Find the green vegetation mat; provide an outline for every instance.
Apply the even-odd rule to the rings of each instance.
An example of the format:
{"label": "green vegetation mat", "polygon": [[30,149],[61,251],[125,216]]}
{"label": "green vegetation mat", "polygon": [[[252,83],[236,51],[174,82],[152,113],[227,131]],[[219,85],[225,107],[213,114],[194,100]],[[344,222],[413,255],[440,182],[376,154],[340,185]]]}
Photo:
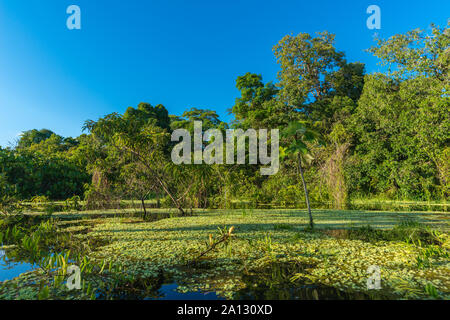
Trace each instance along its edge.
{"label": "green vegetation mat", "polygon": [[[71,214],[62,214],[60,225],[68,224],[65,230],[75,232],[77,241],[84,242],[101,239],[103,243],[89,254],[90,259],[109,262],[120,267],[130,283],[131,291],[117,293],[116,298],[131,295],[142,298],[149,294],[147,289],[168,280],[178,283],[178,291],[185,292],[191,291],[216,292],[220,296],[228,298],[242,298],[244,294],[259,298],[293,298],[282,294],[284,290],[277,290],[274,296],[260,295],[258,289],[247,293],[251,286],[259,286],[267,293],[270,287],[280,285],[296,288],[312,286],[335,289],[342,293],[363,294],[362,298],[400,299],[449,298],[450,282],[448,215],[441,213],[404,213],[341,211],[326,210],[313,212],[316,223],[315,231],[307,230],[308,218],[305,210],[209,210],[186,217],[176,217],[147,222],[139,218],[125,217],[91,218],[87,212],[78,220],[71,220]],[[36,298],[39,291],[40,272],[32,272],[3,283],[0,298]],[[379,266],[381,274],[381,290],[367,290],[368,269],[370,265]],[[211,244],[217,242],[231,226],[235,227],[229,240],[222,243],[206,253]],[[74,298],[86,298],[82,291],[78,293],[72,291],[69,295]],[[66,299],[68,292],[55,290],[53,299],[63,294]],[[20,283],[25,281],[33,285],[24,288]]]}

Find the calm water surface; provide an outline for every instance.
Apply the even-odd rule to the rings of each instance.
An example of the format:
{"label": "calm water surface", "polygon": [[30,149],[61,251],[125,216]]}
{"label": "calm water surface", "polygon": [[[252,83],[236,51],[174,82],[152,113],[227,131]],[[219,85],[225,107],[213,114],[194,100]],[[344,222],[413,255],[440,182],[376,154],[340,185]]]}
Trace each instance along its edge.
{"label": "calm water surface", "polygon": [[10,260],[7,255],[5,251],[0,249],[0,281],[10,280],[18,276],[23,273],[30,271],[36,268],[36,266],[32,264],[24,262],[15,262]]}

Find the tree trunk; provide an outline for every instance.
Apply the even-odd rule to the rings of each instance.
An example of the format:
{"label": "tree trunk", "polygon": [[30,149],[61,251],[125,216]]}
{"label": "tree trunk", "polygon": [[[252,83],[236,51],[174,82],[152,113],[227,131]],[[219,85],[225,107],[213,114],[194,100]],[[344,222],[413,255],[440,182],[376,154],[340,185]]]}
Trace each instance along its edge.
{"label": "tree trunk", "polygon": [[[139,161],[148,169],[151,176],[155,176],[155,177],[157,181],[160,185],[165,193],[169,196],[177,208],[180,212],[182,216],[185,216],[185,212],[182,207],[172,194],[169,189],[165,184],[163,180],[159,177],[157,172],[149,166],[149,165],[141,155],[140,153],[131,148],[125,146],[124,149],[129,152],[130,152],[138,157]],[[114,144],[113,144],[119,151],[123,151],[123,149],[122,149]]]}
{"label": "tree trunk", "polygon": [[301,156],[299,153],[298,158],[298,164],[301,177],[302,180],[305,193],[305,197],[308,211],[310,223],[311,230],[312,229],[314,228],[313,218],[312,216],[310,204],[308,191],[305,179],[304,180],[304,176],[301,161]]}
{"label": "tree trunk", "polygon": [[156,177],[157,180],[167,195],[169,195],[169,196],[177,208],[181,213],[182,216],[184,216],[186,215],[185,212],[182,207],[172,194],[168,188],[164,183],[159,177]]}
{"label": "tree trunk", "polygon": [[147,216],[147,214],[146,210],[144,197],[142,198],[141,199],[142,205],[144,213],[144,218],[143,216],[144,220],[145,220]]}

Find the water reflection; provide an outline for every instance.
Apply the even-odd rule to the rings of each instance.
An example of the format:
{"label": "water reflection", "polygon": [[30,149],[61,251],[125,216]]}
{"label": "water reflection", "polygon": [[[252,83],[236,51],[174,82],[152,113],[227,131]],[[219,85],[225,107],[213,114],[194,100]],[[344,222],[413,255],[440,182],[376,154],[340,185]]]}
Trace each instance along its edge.
{"label": "water reflection", "polygon": [[10,280],[17,277],[21,274],[32,270],[36,268],[36,265],[26,262],[16,261],[9,259],[7,254],[5,250],[0,250],[0,282],[7,280]]}
{"label": "water reflection", "polygon": [[264,269],[255,271],[244,275],[242,279],[246,286],[245,288],[238,291],[234,294],[234,299],[251,300],[363,300],[386,299],[382,292],[374,292],[370,294],[361,292],[340,290],[335,288],[321,285],[305,284],[290,281],[292,275],[303,270],[305,266],[286,263],[273,263]]}
{"label": "water reflection", "polygon": [[162,277],[154,279],[146,279],[148,280],[141,279],[115,289],[111,292],[97,291],[96,296],[97,300],[113,299],[114,300],[225,300],[221,297],[214,292],[204,292],[200,291],[190,292],[181,292],[177,290],[180,286],[179,284],[170,279],[164,279],[163,275]]}
{"label": "water reflection", "polygon": [[[182,293],[177,291],[178,285],[177,283],[173,283],[167,284],[161,286],[159,290],[160,296],[157,300],[224,300],[220,297],[214,292],[203,292],[199,291],[195,292],[190,292]],[[145,300],[152,300],[152,298],[145,298]]]}

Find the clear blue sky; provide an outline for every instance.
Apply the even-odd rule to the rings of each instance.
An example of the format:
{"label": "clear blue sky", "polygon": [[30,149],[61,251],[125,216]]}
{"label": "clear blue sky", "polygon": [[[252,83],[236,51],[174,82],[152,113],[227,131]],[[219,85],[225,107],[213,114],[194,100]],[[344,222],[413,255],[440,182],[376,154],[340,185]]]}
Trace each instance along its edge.
{"label": "clear blue sky", "polygon": [[[0,145],[5,146],[25,130],[47,128],[64,136],[80,135],[83,122],[87,119],[95,119],[112,112],[123,112],[129,106],[135,106],[140,102],[165,105],[171,114],[181,114],[183,110],[193,107],[215,109],[224,120],[229,120],[226,110],[232,106],[238,93],[235,87],[235,77],[250,72],[262,74],[264,81],[276,80],[278,68],[271,49],[285,34],[328,30],[336,34],[338,49],[346,52],[348,60],[366,62],[368,73],[377,70],[376,60],[363,51],[373,44],[372,39],[375,31],[384,37],[415,28],[426,29],[432,21],[442,27],[450,16],[450,1],[446,0],[366,0],[330,1],[242,0],[190,0],[119,0],[0,0]],[[380,5],[382,12],[382,30],[369,30],[366,26],[366,8],[372,4]],[[81,7],[82,30],[71,30],[66,29],[66,8],[73,3]]]}

